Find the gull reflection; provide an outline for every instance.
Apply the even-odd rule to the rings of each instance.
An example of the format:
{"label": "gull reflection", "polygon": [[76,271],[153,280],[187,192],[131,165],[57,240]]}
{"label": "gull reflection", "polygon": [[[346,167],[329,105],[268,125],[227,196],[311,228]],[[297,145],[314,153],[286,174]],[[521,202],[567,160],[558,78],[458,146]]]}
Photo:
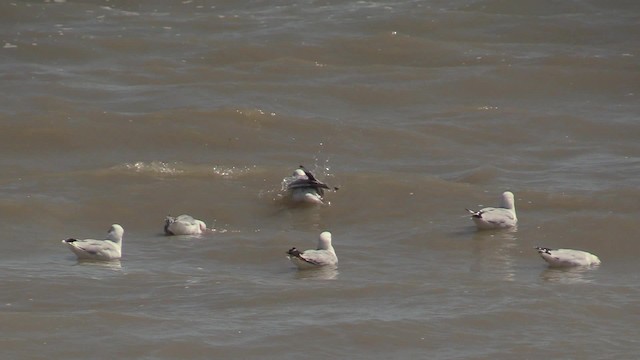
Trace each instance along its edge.
{"label": "gull reflection", "polygon": [[92,260],[88,260],[84,259],[82,260],[78,260],[74,266],[92,266],[98,268],[102,268],[115,271],[122,271],[122,266],[120,260],[102,261]]}
{"label": "gull reflection", "polygon": [[550,267],[541,272],[540,278],[545,281],[554,282],[564,284],[580,284],[591,283],[595,280],[589,275],[593,274],[589,271],[598,267],[581,267],[559,268],[554,268]]}
{"label": "gull reflection", "polygon": [[515,262],[513,255],[517,242],[516,232],[517,228],[492,231],[478,231],[474,233],[472,250],[474,262],[471,265],[470,270],[474,272],[496,274],[506,281],[511,281],[515,280]]}
{"label": "gull reflection", "polygon": [[297,279],[324,280],[336,280],[339,273],[337,267],[331,266],[326,266],[312,269],[308,269],[296,271],[294,277]]}

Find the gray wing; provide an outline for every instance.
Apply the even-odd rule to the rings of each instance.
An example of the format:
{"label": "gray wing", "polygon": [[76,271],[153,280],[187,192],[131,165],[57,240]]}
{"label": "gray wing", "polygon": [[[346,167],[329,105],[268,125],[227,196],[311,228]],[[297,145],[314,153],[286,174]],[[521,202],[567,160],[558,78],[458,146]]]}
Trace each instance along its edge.
{"label": "gray wing", "polygon": [[324,183],[316,179],[314,175],[302,166],[299,167],[305,172],[307,179],[297,179],[293,181],[287,185],[287,189],[291,190],[301,188],[311,188],[317,190],[318,194],[322,196],[325,189],[330,189],[330,187]]}
{"label": "gray wing", "polygon": [[499,208],[487,208],[479,211],[475,216],[481,218],[487,222],[493,224],[497,225],[508,224],[512,224],[515,222],[516,218],[512,211],[507,209]]}
{"label": "gray wing", "polygon": [[196,221],[192,216],[188,215],[181,215],[177,217],[176,216],[176,221],[182,222],[190,224],[195,224],[196,222]]}
{"label": "gray wing", "polygon": [[321,266],[324,265],[333,265],[337,263],[337,257],[332,252],[325,250],[306,250],[298,256],[305,261],[312,264]]}
{"label": "gray wing", "polygon": [[566,261],[574,263],[582,263],[589,262],[593,256],[592,254],[583,251],[570,249],[557,249],[555,250],[551,250],[551,255],[557,259],[562,261]]}
{"label": "gray wing", "polygon": [[117,244],[107,240],[99,240],[87,239],[85,240],[76,240],[72,242],[68,240],[66,241],[71,244],[78,249],[88,254],[99,256],[113,256],[118,254]]}

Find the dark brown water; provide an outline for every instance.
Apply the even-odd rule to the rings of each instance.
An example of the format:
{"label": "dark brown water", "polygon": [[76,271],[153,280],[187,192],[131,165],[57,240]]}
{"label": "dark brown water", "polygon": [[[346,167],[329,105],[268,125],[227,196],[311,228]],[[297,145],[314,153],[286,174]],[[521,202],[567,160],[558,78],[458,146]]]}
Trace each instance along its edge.
{"label": "dark brown water", "polygon": [[[638,355],[639,298],[640,124],[639,4],[632,1],[351,1],[70,1],[0,2],[0,191],[0,350],[6,359],[113,358],[162,359],[260,358],[445,359],[633,359]],[[301,163],[340,191],[328,193],[329,207],[292,209],[281,200],[280,183]],[[102,237],[113,222],[125,228],[124,257],[119,264],[78,263],[59,241],[69,237]],[[514,191],[520,224],[515,232],[477,232],[464,209],[496,205],[503,190]],[[331,230],[340,265],[337,271],[297,272],[284,255],[289,247],[312,248],[323,230]],[[599,255],[603,266],[588,270],[548,270],[533,246],[580,248]],[[217,232],[199,237],[166,237],[161,234],[165,215],[185,213],[203,220]]]}

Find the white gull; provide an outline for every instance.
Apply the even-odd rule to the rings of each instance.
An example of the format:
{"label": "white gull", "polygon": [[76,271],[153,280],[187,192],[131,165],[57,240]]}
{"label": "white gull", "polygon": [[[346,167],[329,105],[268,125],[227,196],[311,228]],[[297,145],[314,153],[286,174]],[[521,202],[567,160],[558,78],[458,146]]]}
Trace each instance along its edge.
{"label": "white gull", "polygon": [[80,240],[72,238],[62,240],[79,259],[98,260],[115,260],[121,258],[122,250],[122,243],[124,231],[121,225],[115,224],[114,223],[109,230],[106,239],[103,240],[87,239]]}
{"label": "white gull", "polygon": [[535,247],[535,248],[543,259],[548,263],[550,267],[563,267],[586,266],[600,265],[601,263],[600,259],[595,255],[585,251],[570,249],[553,249],[542,247]]}
{"label": "white gull", "polygon": [[301,165],[298,169],[295,170],[291,177],[285,179],[286,189],[290,192],[291,200],[299,203],[322,204],[323,202],[324,189],[331,189],[326,184],[316,179],[315,176]]}
{"label": "white gull", "polygon": [[337,256],[331,242],[332,236],[330,232],[326,231],[320,234],[318,241],[317,249],[313,249],[301,251],[294,247],[287,252],[289,259],[300,269],[307,269],[316,268],[324,266],[336,266],[338,262]]}
{"label": "white gull", "polygon": [[206,225],[203,221],[195,219],[192,216],[183,214],[177,217],[166,216],[165,220],[165,224],[164,229],[166,235],[197,235],[202,233],[206,231]]}
{"label": "white gull", "polygon": [[517,218],[516,213],[514,196],[512,192],[506,191],[501,196],[501,207],[490,207],[484,208],[478,211],[473,211],[467,208],[466,210],[472,214],[471,217],[478,229],[484,230],[485,229],[495,229],[515,227],[517,223]]}

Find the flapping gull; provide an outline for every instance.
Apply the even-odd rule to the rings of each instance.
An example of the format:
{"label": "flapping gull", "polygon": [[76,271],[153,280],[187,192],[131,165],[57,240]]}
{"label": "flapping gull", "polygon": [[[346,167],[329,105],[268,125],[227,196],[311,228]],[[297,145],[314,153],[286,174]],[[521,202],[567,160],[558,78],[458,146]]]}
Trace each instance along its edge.
{"label": "flapping gull", "polygon": [[288,183],[286,188],[291,193],[291,198],[294,202],[298,202],[316,204],[322,204],[323,202],[324,189],[330,189],[330,187],[324,183],[316,179],[315,176],[301,165],[300,168],[296,169],[292,175],[291,178],[287,179]]}
{"label": "flapping gull", "polygon": [[563,267],[586,266],[590,266],[599,265],[601,262],[597,256],[585,251],[569,249],[553,249],[542,247],[535,247],[535,248],[543,259],[548,263],[550,267]]}
{"label": "flapping gull", "polygon": [[501,207],[493,208],[495,207],[490,207],[484,208],[478,211],[473,211],[467,208],[466,210],[472,214],[471,217],[478,229],[493,229],[508,228],[516,226],[517,220],[514,197],[513,193],[506,191],[501,196]]}
{"label": "flapping gull", "polygon": [[62,240],[62,242],[68,245],[70,249],[79,259],[100,260],[115,260],[121,258],[122,250],[122,243],[124,230],[119,224],[113,224],[111,227],[105,240],[85,239],[81,240],[70,238],[71,239]]}
{"label": "flapping gull", "polygon": [[206,231],[206,225],[203,221],[195,219],[191,216],[187,215],[181,215],[177,217],[166,216],[164,230],[166,235],[197,235],[202,233]]}
{"label": "flapping gull", "polygon": [[332,247],[331,240],[332,237],[330,232],[326,231],[320,234],[318,241],[317,249],[306,250],[301,252],[295,247],[290,249],[287,253],[290,260],[300,269],[307,269],[325,266],[333,266],[337,265],[338,261],[334,248]]}

